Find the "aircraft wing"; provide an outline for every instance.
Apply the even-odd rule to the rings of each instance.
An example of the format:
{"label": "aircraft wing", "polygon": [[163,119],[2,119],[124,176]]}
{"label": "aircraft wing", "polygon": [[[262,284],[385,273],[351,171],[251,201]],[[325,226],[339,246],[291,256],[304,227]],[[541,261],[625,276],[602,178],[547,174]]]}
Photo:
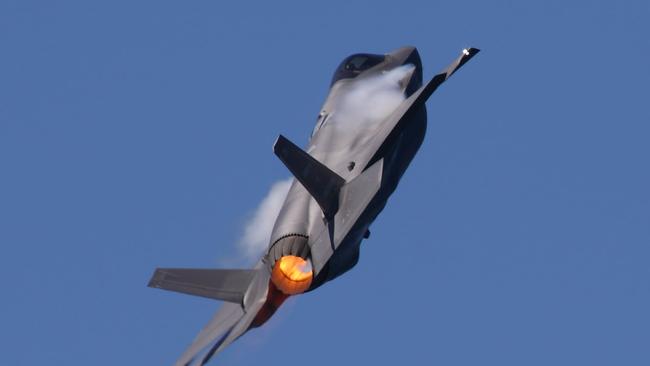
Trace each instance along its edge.
{"label": "aircraft wing", "polygon": [[440,73],[434,76],[427,84],[423,86],[406,99],[387,119],[382,122],[380,127],[376,131],[375,136],[368,141],[366,146],[360,150],[364,153],[356,157],[356,162],[361,166],[366,167],[372,160],[375,154],[391,134],[398,133],[402,130],[405,124],[409,121],[412,114],[417,112],[422,105],[426,102],[436,89],[469,60],[477,54],[480,50],[475,48],[464,49],[460,56],[455,60],[444,70]]}

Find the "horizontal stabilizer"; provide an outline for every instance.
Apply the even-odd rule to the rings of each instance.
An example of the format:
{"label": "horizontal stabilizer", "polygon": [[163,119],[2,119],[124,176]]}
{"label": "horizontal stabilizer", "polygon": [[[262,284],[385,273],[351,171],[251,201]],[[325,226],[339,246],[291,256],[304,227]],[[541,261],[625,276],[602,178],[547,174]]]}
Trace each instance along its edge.
{"label": "horizontal stabilizer", "polygon": [[159,288],[186,294],[242,304],[244,296],[257,271],[258,270],[240,269],[191,269],[169,268],[158,268],[155,271],[148,285],[150,287]]}
{"label": "horizontal stabilizer", "polygon": [[341,189],[345,183],[344,179],[287,139],[284,136],[280,135],[274,145],[274,152],[316,201],[323,211],[325,218],[331,220],[338,210],[339,198],[339,194]]}

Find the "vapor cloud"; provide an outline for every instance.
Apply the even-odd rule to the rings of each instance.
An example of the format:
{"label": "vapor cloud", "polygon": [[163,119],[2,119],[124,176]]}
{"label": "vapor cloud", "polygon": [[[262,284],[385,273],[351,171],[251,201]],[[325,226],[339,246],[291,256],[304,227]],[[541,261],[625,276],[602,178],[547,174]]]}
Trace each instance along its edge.
{"label": "vapor cloud", "polygon": [[253,260],[258,259],[267,247],[269,243],[272,230],[275,222],[292,182],[293,178],[289,178],[274,183],[264,199],[260,203],[254,213],[245,225],[243,235],[238,244],[239,248],[246,259]]}
{"label": "vapor cloud", "polygon": [[337,120],[343,126],[347,126],[352,123],[363,124],[372,124],[380,122],[389,115],[404,101],[405,97],[400,84],[402,80],[413,72],[415,66],[408,64],[396,68],[388,72],[366,79],[355,84],[355,86],[342,96],[336,107]]}

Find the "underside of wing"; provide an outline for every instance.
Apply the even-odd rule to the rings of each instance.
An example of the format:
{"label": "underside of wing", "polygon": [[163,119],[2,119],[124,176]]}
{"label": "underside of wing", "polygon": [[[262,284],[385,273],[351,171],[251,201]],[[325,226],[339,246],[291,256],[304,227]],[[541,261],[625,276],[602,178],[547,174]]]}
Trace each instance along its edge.
{"label": "underside of wing", "polygon": [[475,48],[463,49],[462,54],[455,60],[443,71],[435,76],[425,85],[420,88],[411,95],[385,120],[381,124],[374,135],[363,149],[363,153],[357,157],[357,163],[367,168],[370,163],[375,161],[375,154],[388,138],[392,134],[398,133],[411,118],[413,114],[418,112],[434,91],[461,67],[475,55],[480,51]]}

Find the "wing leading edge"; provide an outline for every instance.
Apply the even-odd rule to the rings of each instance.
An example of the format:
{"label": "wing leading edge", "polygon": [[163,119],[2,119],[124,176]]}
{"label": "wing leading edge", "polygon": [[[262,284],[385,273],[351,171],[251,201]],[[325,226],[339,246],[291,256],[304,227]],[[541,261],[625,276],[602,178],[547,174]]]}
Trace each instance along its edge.
{"label": "wing leading edge", "polygon": [[367,144],[362,150],[365,154],[357,157],[357,164],[366,167],[373,159],[374,155],[391,134],[401,131],[404,125],[409,121],[412,114],[417,112],[419,109],[438,88],[443,83],[453,75],[456,71],[477,54],[480,50],[476,48],[469,48],[463,50],[459,57],[440,73],[436,75],[425,85],[421,87],[410,96],[385,120],[381,124],[374,137],[369,140]]}

